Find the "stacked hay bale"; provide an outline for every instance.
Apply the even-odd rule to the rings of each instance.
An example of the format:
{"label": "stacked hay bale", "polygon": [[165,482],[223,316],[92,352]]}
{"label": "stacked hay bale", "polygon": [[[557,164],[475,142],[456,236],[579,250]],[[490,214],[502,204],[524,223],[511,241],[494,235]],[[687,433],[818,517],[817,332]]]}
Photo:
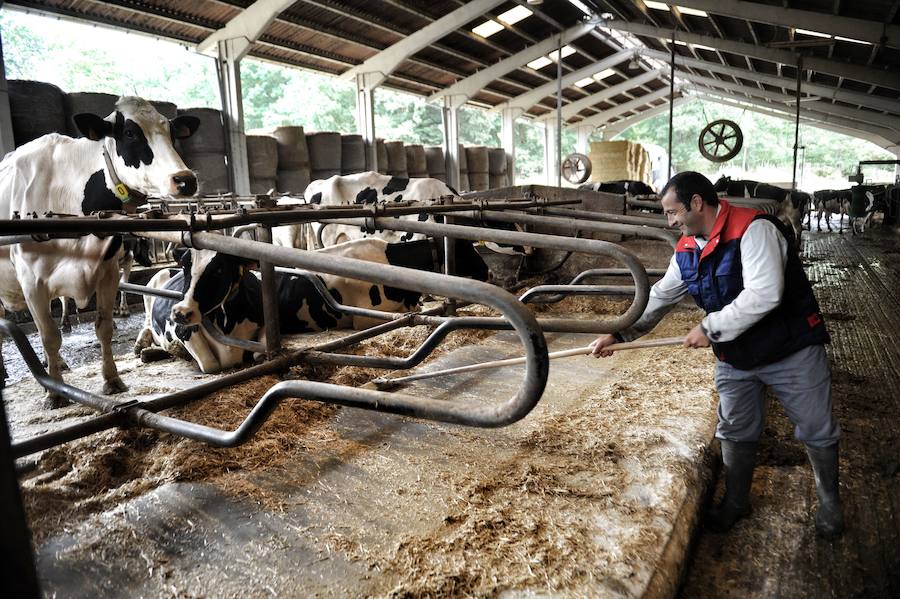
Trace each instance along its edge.
{"label": "stacked hay bale", "polygon": [[357,174],[366,170],[366,148],[362,135],[354,134],[349,134],[345,135],[341,135],[341,175]]}
{"label": "stacked hay bale", "polygon": [[460,144],[459,147],[459,169],[460,173],[459,186],[458,192],[468,191],[471,189],[469,184],[468,167],[467,154],[464,146]]}
{"label": "stacked hay bale", "polygon": [[118,97],[112,94],[88,92],[78,92],[65,95],[66,125],[66,133],[72,137],[82,137],[74,121],[74,116],[83,113],[89,113],[105,117],[113,112]]}
{"label": "stacked hay bale", "polygon": [[342,147],[341,134],[337,132],[314,132],[306,135],[311,169],[311,178],[315,180],[326,179],[341,174]]}
{"label": "stacked hay bale", "polygon": [[484,191],[490,189],[489,166],[489,155],[488,148],[484,146],[470,146],[466,148],[466,158],[468,170],[468,186],[470,191]]}
{"label": "stacked hay bale", "polygon": [[271,132],[277,143],[277,160],[276,183],[278,191],[297,195],[303,194],[311,180],[310,161],[305,132],[302,126],[279,126]]}
{"label": "stacked hay bale", "polygon": [[65,93],[55,85],[36,81],[8,80],[8,92],[14,142],[17,147],[49,133],[66,133]]}
{"label": "stacked hay bale", "polygon": [[495,189],[508,186],[507,173],[507,156],[504,148],[488,148],[489,172],[489,189]]}
{"label": "stacked hay bale", "polygon": [[650,163],[648,154],[640,144],[626,140],[616,141],[592,142],[589,156],[592,166],[591,181],[598,182],[617,180],[636,180],[650,183]]}
{"label": "stacked hay bale", "polygon": [[226,161],[226,144],[223,115],[220,110],[209,108],[178,109],[177,114],[193,116],[199,119],[200,125],[197,131],[189,138],[179,141],[181,155],[187,166],[195,171],[198,179],[199,195],[209,195],[230,191],[229,177]]}
{"label": "stacked hay bale", "polygon": [[377,138],[376,141],[377,167],[377,172],[381,174],[388,174],[388,155],[385,140],[381,138]]}
{"label": "stacked hay bale", "polygon": [[155,101],[151,100],[150,102],[160,114],[170,120],[175,119],[178,114],[176,104],[165,101]]}
{"label": "stacked hay bale", "polygon": [[409,178],[406,152],[402,141],[389,141],[385,143],[387,158],[387,174],[396,177],[405,178]]}
{"label": "stacked hay bale", "polygon": [[407,165],[407,170],[410,178],[423,178],[428,177],[428,172],[425,148],[420,144],[410,144],[405,146]]}
{"label": "stacked hay bale", "polygon": [[274,137],[267,135],[246,135],[246,142],[250,188],[252,194],[263,194],[275,189],[277,185],[276,180],[278,168],[278,142]]}
{"label": "stacked hay bale", "polygon": [[429,177],[434,178],[446,183],[447,182],[446,163],[442,146],[429,146],[425,148],[425,155],[427,172]]}

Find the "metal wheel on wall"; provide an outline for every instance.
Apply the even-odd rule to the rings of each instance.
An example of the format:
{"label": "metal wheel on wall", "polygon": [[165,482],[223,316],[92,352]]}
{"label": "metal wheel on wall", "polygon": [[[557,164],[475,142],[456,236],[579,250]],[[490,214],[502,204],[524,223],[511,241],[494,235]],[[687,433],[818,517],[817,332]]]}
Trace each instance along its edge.
{"label": "metal wheel on wall", "polygon": [[740,152],[743,142],[743,134],[738,124],[733,121],[725,119],[719,119],[706,125],[700,134],[698,141],[699,151],[706,159],[717,163],[726,162],[732,159]]}
{"label": "metal wheel on wall", "polygon": [[569,182],[575,184],[580,184],[585,182],[590,176],[592,169],[592,165],[590,160],[586,155],[578,153],[572,153],[565,159],[561,165],[561,175]]}

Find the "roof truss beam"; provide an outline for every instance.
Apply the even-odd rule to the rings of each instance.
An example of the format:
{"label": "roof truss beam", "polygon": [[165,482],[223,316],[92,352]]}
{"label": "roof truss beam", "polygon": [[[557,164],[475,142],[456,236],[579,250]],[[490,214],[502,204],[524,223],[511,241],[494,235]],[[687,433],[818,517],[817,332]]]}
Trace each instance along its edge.
{"label": "roof truss beam", "polygon": [[[668,113],[670,106],[668,102],[617,121],[608,125],[601,127],[604,135],[604,139],[614,137],[631,127],[663,113]],[[689,96],[687,97],[682,96],[674,99],[673,106],[675,108],[691,102],[695,99]]]}
{"label": "roof truss beam", "polygon": [[341,75],[343,79],[353,80],[357,75],[367,73],[380,73],[382,77],[388,77],[402,62],[415,53],[428,46],[500,4],[505,0],[473,0],[443,17],[432,22],[421,29],[371,57],[362,64],[350,69]]}
{"label": "roof truss beam", "polygon": [[660,99],[667,98],[669,91],[667,87],[634,99],[628,102],[623,103],[612,108],[572,124],[568,127],[577,127],[589,125],[598,126],[602,125],[613,118]]}
{"label": "roof truss beam", "polygon": [[697,9],[719,15],[782,27],[786,27],[790,23],[802,24],[803,28],[823,33],[865,41],[873,44],[880,43],[890,47],[900,48],[900,26],[879,22],[818,12],[790,8],[740,0],[660,0],[665,4]]}
{"label": "roof truss beam", "polygon": [[[588,108],[631,89],[645,84],[659,78],[664,74],[662,69],[649,71],[618,84],[612,86],[568,104],[563,107],[561,112],[563,120],[567,120],[578,114],[582,110]],[[551,114],[541,116],[551,116],[555,119],[556,113],[554,109]]]}
{"label": "roof truss beam", "polygon": [[[644,24],[619,21],[602,20],[599,27],[660,39],[670,39],[673,34],[675,39],[690,44],[701,44],[734,54],[786,65],[797,66],[801,55],[786,50],[769,48],[742,42],[737,42],[714,37],[676,31],[671,33]],[[864,66],[808,56],[803,56],[803,67],[819,72],[893,89],[900,90],[900,74]]]}
{"label": "roof truss beam", "polygon": [[197,45],[197,51],[201,53],[217,52],[218,42],[234,39],[235,59],[239,59],[248,53],[252,44],[259,39],[262,34],[281,12],[295,3],[290,0],[258,0],[228,22],[225,27],[216,31]]}

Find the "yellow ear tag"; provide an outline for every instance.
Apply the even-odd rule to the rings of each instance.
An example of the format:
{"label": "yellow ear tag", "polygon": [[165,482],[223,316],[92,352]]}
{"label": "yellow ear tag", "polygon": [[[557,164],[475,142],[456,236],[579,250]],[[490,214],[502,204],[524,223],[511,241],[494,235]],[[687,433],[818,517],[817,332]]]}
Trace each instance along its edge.
{"label": "yellow ear tag", "polygon": [[128,201],[130,199],[128,189],[123,183],[118,183],[120,184],[115,185],[114,192],[117,198],[121,200],[123,203]]}

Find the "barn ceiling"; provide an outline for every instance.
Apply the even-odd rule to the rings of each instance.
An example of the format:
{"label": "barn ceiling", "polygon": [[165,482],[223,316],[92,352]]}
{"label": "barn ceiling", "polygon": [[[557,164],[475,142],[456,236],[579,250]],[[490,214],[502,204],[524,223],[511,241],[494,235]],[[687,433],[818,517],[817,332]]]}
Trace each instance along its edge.
{"label": "barn ceiling", "polygon": [[[674,35],[678,93],[785,114],[794,113],[798,74],[801,81],[801,116],[894,144],[900,139],[900,25],[898,19],[899,0],[563,0],[544,0],[538,4],[511,0],[495,2],[488,12],[456,22],[434,40],[398,62],[383,84],[434,99],[446,93],[463,94],[473,103],[496,108],[517,107],[534,118],[555,118],[557,65],[547,51],[558,46],[561,33],[569,40],[562,59],[564,118],[568,124],[610,125],[646,112],[648,116],[667,103],[670,51]],[[457,12],[475,0],[304,0],[295,2],[277,16],[250,46],[250,56],[338,76],[367,64],[437,20]],[[248,0],[14,0],[5,4],[124,28],[198,45],[254,3]],[[496,33],[480,35],[471,31],[491,19]]]}

